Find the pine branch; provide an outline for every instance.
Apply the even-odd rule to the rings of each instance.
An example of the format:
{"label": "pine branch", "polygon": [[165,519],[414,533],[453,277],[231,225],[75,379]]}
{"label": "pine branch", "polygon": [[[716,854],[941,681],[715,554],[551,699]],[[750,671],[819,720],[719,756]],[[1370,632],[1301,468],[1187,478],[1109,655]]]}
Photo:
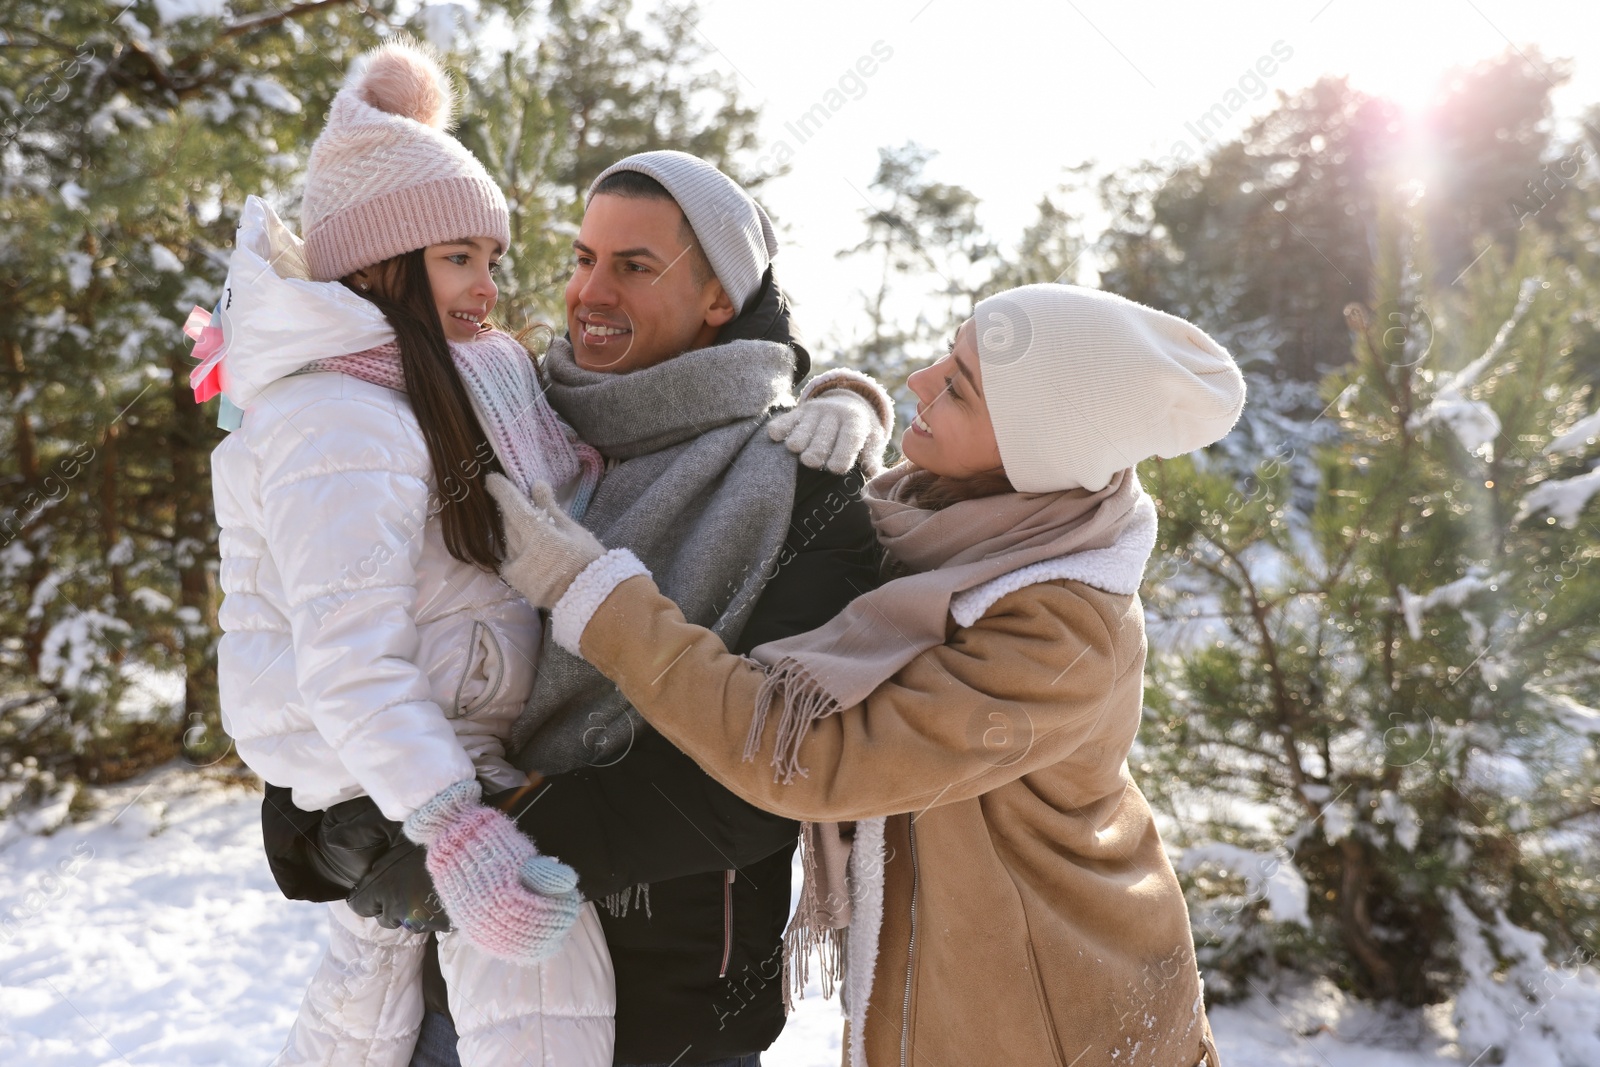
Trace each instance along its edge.
{"label": "pine branch", "polygon": [[1317,807],[1304,793],[1304,787],[1310,780],[1304,769],[1293,733],[1298,719],[1279,658],[1277,642],[1271,630],[1267,606],[1260,597],[1253,578],[1244,562],[1232,548],[1208,536],[1212,543],[1238,571],[1242,584],[1242,592],[1255,627],[1259,649],[1265,660],[1270,679],[1273,709],[1278,720],[1285,764],[1290,772],[1298,796],[1309,813],[1316,815]]}
{"label": "pine branch", "polygon": [[0,48],[17,49],[39,47],[46,47],[67,55],[76,55],[81,47],[73,45],[45,34],[31,27],[25,27],[10,23],[0,24],[0,35],[12,39],[15,35],[22,34],[31,38],[31,43],[10,39],[0,40]]}
{"label": "pine branch", "polygon": [[0,705],[0,717],[32,706],[53,699],[53,694],[49,692],[38,692],[8,701]]}
{"label": "pine branch", "polygon": [[1554,829],[1584,818],[1600,815],[1600,802],[1593,802],[1586,807],[1553,816],[1546,821],[1545,829]]}
{"label": "pine branch", "polygon": [[224,38],[233,38],[292,19],[323,8],[354,4],[365,13],[365,3],[361,0],[310,0],[310,2],[283,8],[270,13],[236,23],[224,29],[220,36]]}

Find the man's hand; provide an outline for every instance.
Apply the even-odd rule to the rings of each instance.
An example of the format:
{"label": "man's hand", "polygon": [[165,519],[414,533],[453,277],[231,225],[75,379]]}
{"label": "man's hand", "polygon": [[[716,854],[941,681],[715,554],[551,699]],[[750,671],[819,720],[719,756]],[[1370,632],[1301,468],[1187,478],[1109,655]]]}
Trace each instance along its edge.
{"label": "man's hand", "polygon": [[399,823],[386,819],[370,797],[361,796],[332,806],[324,812],[308,855],[317,873],[337,884],[352,888],[368,873],[372,865],[396,843],[404,840]]}
{"label": "man's hand", "polygon": [[383,926],[392,929],[402,927],[413,932],[444,932],[453,928],[436,892],[425,862],[426,854],[423,847],[403,839],[376,862],[347,898],[347,903],[356,914],[376,919]]}

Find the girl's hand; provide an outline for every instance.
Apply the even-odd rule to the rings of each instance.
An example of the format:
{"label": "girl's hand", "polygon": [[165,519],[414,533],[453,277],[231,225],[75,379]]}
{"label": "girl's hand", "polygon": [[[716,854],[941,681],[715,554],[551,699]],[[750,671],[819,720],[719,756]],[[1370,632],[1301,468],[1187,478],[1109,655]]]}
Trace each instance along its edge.
{"label": "girl's hand", "polygon": [[525,498],[509,480],[498,474],[490,474],[487,487],[501,508],[507,540],[507,553],[500,569],[501,577],[537,608],[552,609],[576,576],[607,551],[597,538],[565,513],[555,501],[550,485],[539,483],[534,488],[531,500]]}
{"label": "girl's hand", "polygon": [[439,898],[455,927],[485,952],[513,963],[535,963],[555,955],[576,920],[582,903],[576,872],[552,857],[544,856],[502,811],[482,805],[482,788],[476,780],[453,784],[411,814],[402,827],[406,836],[427,849],[426,864]]}

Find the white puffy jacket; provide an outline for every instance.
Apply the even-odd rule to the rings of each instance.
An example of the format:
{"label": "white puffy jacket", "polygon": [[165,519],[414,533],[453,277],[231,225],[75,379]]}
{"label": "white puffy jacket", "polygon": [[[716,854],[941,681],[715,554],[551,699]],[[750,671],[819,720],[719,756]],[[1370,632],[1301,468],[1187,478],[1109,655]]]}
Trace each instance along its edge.
{"label": "white puffy jacket", "polygon": [[224,723],[246,762],[267,780],[292,789],[298,806],[315,811],[366,792],[391,819],[401,820],[448,785],[477,775],[502,788],[526,781],[503,760],[503,742],[530,689],[540,636],[538,614],[496,574],[457,560],[446,549],[433,501],[433,466],[405,394],[336,372],[293,375],[308,363],[392,341],[392,332],[376,307],[337,284],[294,278],[298,240],[254,197],[247,204],[223,302],[225,395],[247,414],[212,455],[212,478],[220,538],[222,602],[219,683]]}
{"label": "white puffy jacket", "polygon": [[439,520],[429,509],[433,478],[426,444],[404,394],[331,371],[286,378],[268,385],[213,455],[212,474],[220,537],[222,602],[219,683],[224,722],[243,759],[266,780],[292,789],[297,806],[314,811],[365,793],[392,819],[401,820],[444,788],[478,774],[502,789],[526,782],[503,758],[503,743],[530,690],[541,631],[537,613],[496,575],[456,559],[446,549]]}
{"label": "white puffy jacket", "polygon": [[[339,285],[309,282],[296,237],[253,197],[246,205],[223,302],[223,393],[244,412],[242,423],[213,453],[211,471],[220,536],[222,603],[219,681],[223,720],[244,761],[266,780],[292,789],[296,805],[313,811],[365,793],[397,821],[454,782],[477,776],[498,789],[526,783],[504,759],[505,740],[531,689],[541,630],[536,612],[495,574],[461,562],[448,553],[432,500],[432,467],[420,428],[404,394],[339,373],[292,374],[311,361],[361,350],[393,338],[380,312]],[[484,957],[457,935],[441,938],[441,966],[457,1013],[464,1067],[501,1063],[610,1063],[615,1001],[610,961],[592,904],[586,906],[562,953],[538,967],[520,968]],[[331,910],[332,941],[280,1063],[407,1064],[422,1011],[417,989],[425,938],[380,928],[337,903]]]}

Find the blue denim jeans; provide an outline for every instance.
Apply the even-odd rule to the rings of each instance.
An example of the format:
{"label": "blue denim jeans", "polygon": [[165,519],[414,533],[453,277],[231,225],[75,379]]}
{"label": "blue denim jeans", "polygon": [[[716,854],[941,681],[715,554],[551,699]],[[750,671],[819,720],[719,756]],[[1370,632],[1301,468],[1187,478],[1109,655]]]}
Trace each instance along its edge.
{"label": "blue denim jeans", "polygon": [[[456,1048],[456,1032],[449,1017],[441,1013],[429,1011],[425,1014],[418,1040],[409,1067],[461,1067]],[[761,1067],[759,1052],[721,1060],[708,1064],[695,1064],[694,1067]],[[668,1063],[655,1065],[627,1065],[627,1067],[669,1067]],[[685,1067],[681,1062],[674,1067]]]}
{"label": "blue denim jeans", "polygon": [[426,1011],[418,1038],[409,1067],[461,1067],[456,1047],[457,1035],[451,1019],[443,1013]]}

